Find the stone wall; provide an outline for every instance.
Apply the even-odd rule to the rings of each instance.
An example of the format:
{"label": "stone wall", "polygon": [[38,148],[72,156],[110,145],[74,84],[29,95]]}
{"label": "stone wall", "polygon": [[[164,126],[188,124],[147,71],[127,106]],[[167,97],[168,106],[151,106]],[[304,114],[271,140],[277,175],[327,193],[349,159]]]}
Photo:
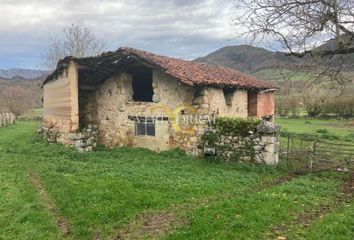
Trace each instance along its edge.
{"label": "stone wall", "polygon": [[[135,136],[135,121],[130,117],[141,116],[161,116],[169,118],[169,112],[186,105],[192,106],[194,89],[186,85],[181,84],[175,79],[165,74],[161,71],[156,71],[153,71],[153,102],[137,102],[133,100],[132,77],[129,73],[123,71],[113,76],[102,84],[96,92],[95,99],[94,113],[93,122],[97,123],[99,131],[99,142],[108,147],[123,146],[145,147],[156,151],[160,151],[180,147],[184,149],[188,148],[186,141],[181,134],[175,132],[168,121],[163,121],[156,125],[156,136]],[[90,107],[92,101],[88,101],[87,108],[91,108]]]}
{"label": "stone wall", "polygon": [[[203,152],[197,147],[201,136],[205,133],[206,126],[190,126],[195,133],[189,134],[175,130],[169,121],[161,122],[156,126],[156,136],[135,136],[135,122],[128,117],[135,116],[160,115],[167,118],[171,118],[171,114],[176,114],[175,110],[182,106],[194,108],[199,115],[208,114],[215,114],[219,116],[247,117],[247,90],[236,90],[230,96],[225,96],[224,90],[210,87],[206,88],[194,88],[181,83],[176,79],[159,70],[153,70],[153,102],[137,102],[133,100],[132,78],[131,74],[123,70],[101,84],[95,92],[85,92],[81,90],[79,95],[80,101],[80,124],[84,125],[89,124],[97,124],[99,132],[99,143],[109,147],[124,146],[144,147],[152,150],[159,151],[175,148],[180,148],[194,155],[198,155]],[[225,101],[227,97],[229,101]]]}
{"label": "stone wall", "polygon": [[96,125],[89,124],[84,128],[81,131],[69,133],[64,132],[60,132],[57,127],[46,128],[48,127],[42,126],[38,131],[38,133],[43,135],[43,137],[51,143],[61,143],[67,146],[72,147],[76,149],[81,152],[85,152],[92,151],[97,146],[98,138],[98,130]]}
{"label": "stone wall", "polygon": [[13,113],[0,113],[0,127],[4,127],[9,125],[15,123],[16,117]]}
{"label": "stone wall", "polygon": [[208,87],[203,90],[204,99],[203,106],[207,113],[215,113],[219,116],[226,117],[247,117],[248,112],[247,111],[247,90],[237,89],[227,96],[222,89]]}
{"label": "stone wall", "polygon": [[[224,160],[229,162],[234,161],[238,161],[256,163],[272,165],[276,165],[278,163],[279,141],[279,136],[280,126],[269,122],[263,121],[257,127],[256,132],[250,131],[247,136],[242,136],[230,134],[216,135],[217,137],[215,142],[204,141],[204,150],[205,154],[214,154]],[[218,130],[212,129],[208,130],[215,132]]]}
{"label": "stone wall", "polygon": [[77,67],[75,63],[71,61],[68,67],[60,74],[54,79],[46,83],[43,87],[43,120],[42,125],[49,129],[54,126],[61,132],[75,132],[79,127],[79,118],[78,114],[79,110],[78,101],[78,76]]}

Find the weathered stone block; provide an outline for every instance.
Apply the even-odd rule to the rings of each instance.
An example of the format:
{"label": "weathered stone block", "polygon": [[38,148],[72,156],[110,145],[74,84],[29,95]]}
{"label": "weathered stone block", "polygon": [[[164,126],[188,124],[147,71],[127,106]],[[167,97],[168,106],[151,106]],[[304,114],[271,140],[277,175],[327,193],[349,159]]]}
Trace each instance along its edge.
{"label": "weathered stone block", "polygon": [[156,103],[161,101],[161,99],[159,95],[155,94],[154,93],[152,100],[153,102],[157,102]]}
{"label": "weathered stone block", "polygon": [[263,159],[262,159],[264,163],[270,165],[274,165],[278,163],[278,161],[277,154],[265,152],[264,153],[263,151],[262,156]]}
{"label": "weathered stone block", "polygon": [[244,156],[240,158],[242,159],[241,160],[245,162],[251,162],[252,159],[251,156]]}
{"label": "weathered stone block", "polygon": [[261,123],[257,125],[257,132],[260,133],[271,134],[273,133],[278,134],[280,132],[281,126],[271,122],[267,121],[262,121]]}
{"label": "weathered stone block", "polygon": [[275,153],[276,151],[275,144],[269,144],[265,146],[264,150],[269,153]]}
{"label": "weathered stone block", "polygon": [[85,141],[81,139],[77,140],[76,140],[74,144],[74,147],[77,149],[83,148],[87,145],[83,142]]}
{"label": "weathered stone block", "polygon": [[270,135],[265,135],[267,136],[263,136],[262,135],[261,140],[264,144],[273,144],[277,142],[277,137]]}
{"label": "weathered stone block", "polygon": [[256,139],[255,137],[252,141],[256,143],[260,142],[261,140],[261,139],[257,137]]}
{"label": "weathered stone block", "polygon": [[91,146],[89,146],[84,149],[86,150],[84,151],[89,152],[93,150],[93,147]]}
{"label": "weathered stone block", "polygon": [[93,137],[89,137],[86,141],[86,145],[90,146],[95,142],[95,138]]}
{"label": "weathered stone block", "polygon": [[263,163],[262,158],[262,154],[256,154],[254,158],[255,162],[258,163]]}
{"label": "weathered stone block", "polygon": [[254,145],[256,146],[253,146],[253,148],[255,151],[259,151],[263,149],[263,147],[258,145]]}
{"label": "weathered stone block", "polygon": [[119,106],[118,110],[121,112],[127,111],[126,110],[126,108],[124,104],[123,104]]}

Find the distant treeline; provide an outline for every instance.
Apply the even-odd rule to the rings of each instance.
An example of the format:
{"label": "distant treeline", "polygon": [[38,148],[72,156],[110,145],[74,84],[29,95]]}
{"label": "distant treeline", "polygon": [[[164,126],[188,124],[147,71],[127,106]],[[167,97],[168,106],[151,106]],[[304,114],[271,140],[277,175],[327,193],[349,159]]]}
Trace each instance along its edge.
{"label": "distant treeline", "polygon": [[354,96],[329,96],[325,97],[321,96],[314,96],[305,95],[301,96],[278,96],[276,104],[276,111],[278,115],[283,116],[297,116],[301,115],[304,110],[309,117],[325,116],[329,116],[341,118],[350,118],[354,117]]}
{"label": "distant treeline", "polygon": [[11,112],[18,116],[24,113],[33,108],[41,106],[41,96],[40,81],[33,82],[35,81],[24,81],[13,83],[6,81],[0,81],[0,112]]}

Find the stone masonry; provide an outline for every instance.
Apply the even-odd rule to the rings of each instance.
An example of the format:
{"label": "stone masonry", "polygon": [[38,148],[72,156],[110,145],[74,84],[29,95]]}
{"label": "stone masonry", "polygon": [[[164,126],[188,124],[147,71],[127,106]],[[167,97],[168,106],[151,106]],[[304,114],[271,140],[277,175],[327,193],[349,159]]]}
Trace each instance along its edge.
{"label": "stone masonry", "polygon": [[[59,62],[55,71],[47,77],[43,84],[44,96],[44,112],[41,133],[51,142],[57,142],[74,147],[83,152],[92,150],[97,143],[110,148],[127,146],[148,148],[154,151],[162,151],[178,148],[191,155],[203,155],[203,149],[201,139],[207,129],[210,118],[221,117],[240,118],[255,117],[261,119],[271,119],[274,112],[274,99],[273,95],[276,88],[267,83],[230,69],[171,58],[131,48],[121,48],[114,52],[109,52],[96,57],[81,58],[67,57]],[[249,97],[254,96],[254,115],[249,110]],[[271,148],[266,143],[262,148]],[[257,142],[258,136],[252,142]]]}
{"label": "stone masonry", "polygon": [[225,160],[229,162],[234,161],[238,161],[256,163],[261,163],[271,165],[276,165],[278,162],[279,142],[279,138],[280,126],[270,122],[262,121],[257,127],[257,131],[255,132],[250,131],[248,136],[220,135],[219,137],[213,146],[210,146],[208,142],[204,143],[204,152],[209,153],[215,154]]}
{"label": "stone masonry", "polygon": [[84,128],[80,131],[71,133],[64,133],[60,132],[57,128],[53,127],[47,128],[42,126],[38,131],[38,133],[42,134],[44,138],[48,140],[48,142],[53,143],[61,143],[67,146],[72,147],[76,149],[80,152],[85,152],[92,151],[97,145],[98,137],[98,133],[97,126],[89,124]]}

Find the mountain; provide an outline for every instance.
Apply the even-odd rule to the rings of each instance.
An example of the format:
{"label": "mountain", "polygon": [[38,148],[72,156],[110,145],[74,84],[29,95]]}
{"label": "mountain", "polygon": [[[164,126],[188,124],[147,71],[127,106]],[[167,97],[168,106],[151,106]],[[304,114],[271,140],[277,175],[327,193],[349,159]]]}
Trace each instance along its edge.
{"label": "mountain", "polygon": [[290,57],[281,52],[272,52],[267,50],[263,48],[246,45],[241,45],[239,46],[227,46],[213,52],[204,57],[197,58],[193,61],[199,62],[203,62],[211,64],[223,66],[231,68],[238,70],[242,72],[249,72],[247,73],[255,72],[261,69],[268,68],[272,68],[281,65],[288,64],[299,64],[304,60],[294,57]]}
{"label": "mountain", "polygon": [[[353,53],[351,54],[338,54],[330,57],[330,61],[332,66],[337,66],[342,65],[344,71],[350,72],[354,72],[354,55]],[[318,47],[319,50],[332,50],[337,48],[338,46],[336,39],[331,39]],[[348,35],[342,35],[342,40],[351,47],[354,47],[354,43],[351,39],[352,37]]]}
{"label": "mountain", "polygon": [[0,69],[0,77],[8,79],[18,78],[29,79],[34,79],[39,78],[49,73],[47,72],[49,71],[45,71],[33,69],[24,69],[14,68],[12,69],[4,70]]}
{"label": "mountain", "polygon": [[[211,53],[206,56],[195,59],[196,62],[201,62],[228,67],[234,69],[247,73],[253,73],[265,69],[273,69],[279,67],[279,66],[284,68],[291,69],[295,66],[303,65],[306,66],[311,58],[309,55],[303,58],[299,58],[292,56],[288,56],[283,52],[275,52],[269,51],[263,48],[255,47],[247,45],[241,45],[239,46],[227,46],[219,49]],[[354,54],[348,54],[346,55],[338,55],[332,56],[327,59],[331,66],[336,66],[344,61],[343,70],[348,71],[353,71],[354,67]],[[331,40],[318,47],[318,49],[329,49],[333,48],[335,44],[334,40]]]}

